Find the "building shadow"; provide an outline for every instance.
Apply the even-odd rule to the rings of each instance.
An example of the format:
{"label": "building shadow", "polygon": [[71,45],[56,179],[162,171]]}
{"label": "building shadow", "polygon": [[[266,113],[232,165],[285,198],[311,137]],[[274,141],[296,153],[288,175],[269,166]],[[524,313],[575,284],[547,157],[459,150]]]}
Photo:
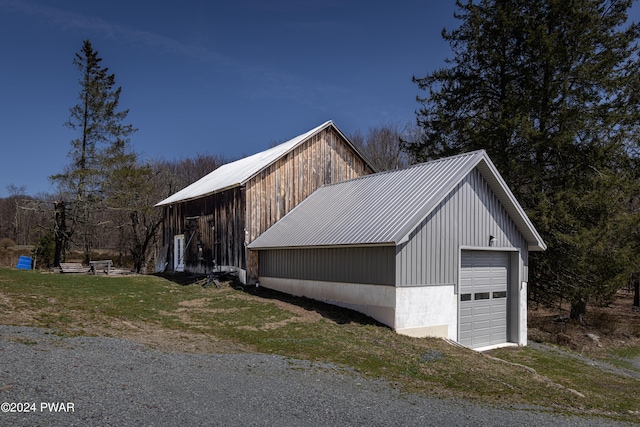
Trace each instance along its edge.
{"label": "building shadow", "polygon": [[366,315],[350,309],[304,297],[295,296],[260,286],[242,284],[234,274],[221,274],[216,277],[203,275],[196,275],[189,273],[156,273],[155,276],[159,277],[181,286],[189,286],[216,287],[228,286],[237,291],[252,295],[265,300],[276,300],[299,307],[307,311],[317,313],[324,318],[332,322],[340,325],[354,323],[364,325],[372,325],[387,328],[389,327]]}

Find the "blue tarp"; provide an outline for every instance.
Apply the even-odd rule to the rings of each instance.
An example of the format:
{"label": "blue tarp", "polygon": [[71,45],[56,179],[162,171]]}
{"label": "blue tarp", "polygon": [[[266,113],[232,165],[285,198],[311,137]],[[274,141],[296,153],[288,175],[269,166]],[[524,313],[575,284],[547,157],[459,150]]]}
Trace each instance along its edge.
{"label": "blue tarp", "polygon": [[30,270],[31,268],[32,262],[32,258],[30,257],[24,256],[20,256],[17,264],[16,267],[18,269]]}

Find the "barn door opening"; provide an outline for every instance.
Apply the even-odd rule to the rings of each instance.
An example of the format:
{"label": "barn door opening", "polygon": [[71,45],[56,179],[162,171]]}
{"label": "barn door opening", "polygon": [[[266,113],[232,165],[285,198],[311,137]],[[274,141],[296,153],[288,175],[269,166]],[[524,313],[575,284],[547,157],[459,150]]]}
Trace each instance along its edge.
{"label": "barn door opening", "polygon": [[506,343],[507,339],[508,313],[509,256],[508,252],[488,251],[470,251],[462,251],[460,277],[459,300],[459,342],[467,347],[476,348]]}
{"label": "barn door opening", "polygon": [[173,256],[174,263],[174,271],[179,272],[184,272],[184,260],[185,242],[185,238],[184,233],[180,235],[174,235],[174,258]]}

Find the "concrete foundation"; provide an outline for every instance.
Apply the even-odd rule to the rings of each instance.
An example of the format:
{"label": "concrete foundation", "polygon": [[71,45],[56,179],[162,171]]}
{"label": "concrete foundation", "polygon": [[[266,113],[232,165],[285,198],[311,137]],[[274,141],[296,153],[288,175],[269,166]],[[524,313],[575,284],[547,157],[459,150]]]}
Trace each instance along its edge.
{"label": "concrete foundation", "polygon": [[260,286],[297,296],[302,296],[358,311],[392,328],[401,334],[417,337],[432,336],[457,340],[457,301],[453,285],[437,286],[426,286],[399,288],[388,286],[289,279],[266,277],[260,277]]}

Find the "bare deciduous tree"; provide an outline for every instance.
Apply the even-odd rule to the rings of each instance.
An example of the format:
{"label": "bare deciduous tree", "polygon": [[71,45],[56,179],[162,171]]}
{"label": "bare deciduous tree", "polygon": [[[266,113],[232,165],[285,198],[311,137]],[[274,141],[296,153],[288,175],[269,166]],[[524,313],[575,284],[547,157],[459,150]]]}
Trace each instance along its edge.
{"label": "bare deciduous tree", "polygon": [[402,169],[409,165],[409,157],[404,150],[404,146],[407,141],[413,141],[417,132],[417,126],[413,124],[388,123],[383,125],[369,128],[365,133],[358,130],[348,138],[361,152],[378,171],[382,171],[396,169]]}

